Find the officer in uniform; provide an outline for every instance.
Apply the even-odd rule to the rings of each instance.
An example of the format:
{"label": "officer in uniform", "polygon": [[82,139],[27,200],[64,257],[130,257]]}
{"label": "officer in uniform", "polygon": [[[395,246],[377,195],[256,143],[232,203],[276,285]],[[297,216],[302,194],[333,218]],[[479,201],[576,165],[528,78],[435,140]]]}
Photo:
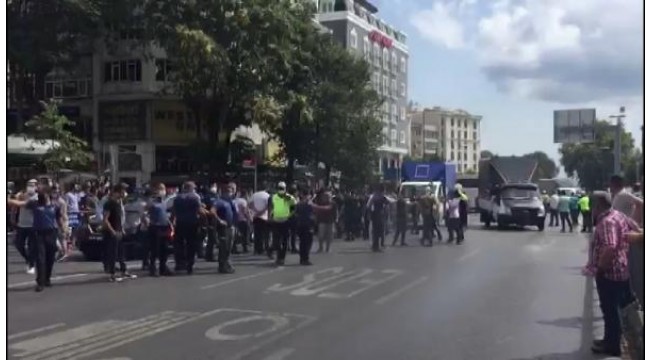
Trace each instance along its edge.
{"label": "officer in uniform", "polygon": [[193,272],[193,268],[198,244],[198,234],[200,222],[200,217],[204,212],[201,203],[200,197],[196,192],[196,185],[192,182],[184,182],[182,190],[184,191],[174,199],[172,209],[173,214],[176,224],[176,228],[174,240],[174,246],[176,266],[177,271],[182,270],[182,265],[185,265],[185,269],[190,276]]}
{"label": "officer in uniform", "polygon": [[290,234],[290,221],[292,208],[294,208],[296,203],[295,198],[286,192],[286,184],[283,182],[279,182],[277,186],[277,191],[274,195],[270,197],[269,206],[270,219],[272,223],[273,233],[273,247],[277,252],[276,264],[280,266],[284,265]]}

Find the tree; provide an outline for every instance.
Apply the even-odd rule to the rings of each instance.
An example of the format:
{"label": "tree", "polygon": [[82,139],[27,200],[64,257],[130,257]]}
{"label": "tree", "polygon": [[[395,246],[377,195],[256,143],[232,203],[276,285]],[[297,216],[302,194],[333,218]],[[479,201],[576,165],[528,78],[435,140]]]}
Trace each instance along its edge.
{"label": "tree", "polygon": [[329,37],[323,37],[318,43],[317,53],[318,57],[315,64],[316,84],[314,95],[314,108],[316,161],[326,163],[326,184],[329,180],[329,175],[332,169],[341,170],[343,183],[367,183],[373,177],[377,155],[377,149],[382,143],[382,125],[379,112],[382,102],[375,90],[370,87],[371,72],[368,63],[361,58],[353,55]]}
{"label": "tree", "polygon": [[[606,188],[609,177],[613,174],[614,158],[613,152],[614,146],[614,133],[611,129],[611,125],[607,121],[601,120],[597,120],[595,130],[595,142],[586,144],[563,144],[560,149],[561,159],[561,163],[568,175],[577,174],[580,180],[582,186],[589,190],[594,190]],[[636,172],[635,168],[637,159],[634,156],[635,151],[633,138],[630,132],[624,131],[622,135],[621,152],[622,167],[628,180],[633,182]]]}
{"label": "tree", "polygon": [[207,144],[209,157],[205,161],[210,175],[225,167],[229,155],[231,134],[239,126],[249,126],[254,122],[264,123],[274,121],[281,115],[282,107],[272,96],[278,74],[283,74],[289,65],[291,57],[299,50],[291,47],[290,39],[294,28],[302,22],[311,21],[302,5],[291,0],[281,0],[270,2],[263,0],[233,1],[219,0],[162,0],[149,2],[145,8],[143,20],[148,40],[152,40],[164,48],[174,70],[171,80],[173,91],[181,97],[197,121],[197,137]]}
{"label": "tree", "polygon": [[535,159],[538,163],[538,178],[548,179],[556,177],[559,171],[557,166],[554,160],[548,157],[546,153],[542,151],[536,151],[523,156]]}
{"label": "tree", "polygon": [[16,100],[17,114],[22,120],[23,109],[31,109],[32,114],[39,111],[39,101],[45,99],[44,84],[46,75],[56,68],[66,69],[77,62],[82,55],[91,56],[93,48],[93,43],[101,34],[105,23],[117,24],[122,19],[125,11],[131,11],[131,0],[7,0],[7,45],[8,87]]}
{"label": "tree", "polygon": [[48,171],[57,171],[63,168],[77,170],[86,170],[91,160],[91,154],[88,150],[88,144],[83,140],[76,137],[68,129],[75,124],[69,120],[58,112],[58,104],[54,101],[42,102],[43,111],[29,120],[26,124],[28,130],[27,135],[45,144],[52,143],[52,147],[42,159]]}
{"label": "tree", "polygon": [[488,150],[482,150],[480,153],[480,158],[482,159],[491,158],[497,156],[497,155]]}

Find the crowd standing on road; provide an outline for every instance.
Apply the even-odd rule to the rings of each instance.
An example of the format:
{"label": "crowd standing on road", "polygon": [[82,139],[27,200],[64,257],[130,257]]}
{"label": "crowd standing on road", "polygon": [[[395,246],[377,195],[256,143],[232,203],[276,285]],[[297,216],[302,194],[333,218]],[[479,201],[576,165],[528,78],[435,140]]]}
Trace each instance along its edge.
{"label": "crowd standing on road", "polygon": [[[30,180],[23,191],[11,195],[7,205],[17,210],[15,245],[26,264],[28,273],[36,275],[38,292],[51,285],[50,278],[57,254],[62,262],[78,243],[79,234],[97,234],[101,242],[101,260],[109,281],[116,282],[137,278],[127,269],[128,245],[137,244],[143,268],[151,277],[172,276],[180,272],[192,274],[197,256],[208,262],[218,262],[217,272],[231,275],[235,270],[230,261],[230,254],[248,253],[251,246],[255,255],[265,255],[279,266],[284,265],[287,253],[299,254],[300,265],[312,265],[310,255],[315,235],[318,242],[316,253],[329,253],[333,239],[342,237],[348,242],[360,237],[371,242],[371,251],[380,252],[386,247],[385,237],[394,230],[393,246],[405,246],[410,214],[412,235],[422,232],[421,245],[432,246],[434,237],[442,241],[438,208],[442,204],[447,211],[443,214],[448,230],[448,242],[462,244],[467,223],[467,198],[459,185],[451,191],[446,201],[434,197],[429,187],[421,196],[387,192],[383,184],[368,194],[348,192],[343,194],[327,189],[316,190],[302,189],[279,182],[274,189],[262,189],[252,193],[238,188],[233,181],[200,189],[191,181],[184,183],[180,190],[159,183],[142,189],[129,188],[126,184],[92,183],[67,185],[63,194],[59,185],[50,181],[46,183]],[[168,258],[173,253],[174,271],[168,267]]]}

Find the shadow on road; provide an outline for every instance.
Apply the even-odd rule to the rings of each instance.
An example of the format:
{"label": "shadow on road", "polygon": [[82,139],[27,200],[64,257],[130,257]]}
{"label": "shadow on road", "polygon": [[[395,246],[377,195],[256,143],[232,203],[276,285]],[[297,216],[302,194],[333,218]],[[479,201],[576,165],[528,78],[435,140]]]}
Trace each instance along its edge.
{"label": "shadow on road", "polygon": [[553,320],[538,321],[539,324],[575,329],[581,329],[581,341],[579,350],[568,353],[556,353],[539,355],[528,358],[518,358],[510,360],[584,360],[597,358],[591,352],[591,348],[593,340],[594,323],[597,319],[594,316],[593,307],[594,309],[594,295],[593,280],[587,276],[585,279],[585,293],[583,299],[583,312],[581,317],[562,318]]}

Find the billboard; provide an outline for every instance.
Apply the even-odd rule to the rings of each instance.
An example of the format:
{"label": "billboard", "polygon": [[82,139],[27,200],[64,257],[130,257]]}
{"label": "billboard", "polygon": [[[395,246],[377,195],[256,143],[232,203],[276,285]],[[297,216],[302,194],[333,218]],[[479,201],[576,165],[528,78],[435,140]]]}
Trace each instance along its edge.
{"label": "billboard", "polygon": [[594,142],[595,138],[595,131],[596,113],[595,109],[574,109],[570,110],[554,110],[554,143],[585,143]]}

